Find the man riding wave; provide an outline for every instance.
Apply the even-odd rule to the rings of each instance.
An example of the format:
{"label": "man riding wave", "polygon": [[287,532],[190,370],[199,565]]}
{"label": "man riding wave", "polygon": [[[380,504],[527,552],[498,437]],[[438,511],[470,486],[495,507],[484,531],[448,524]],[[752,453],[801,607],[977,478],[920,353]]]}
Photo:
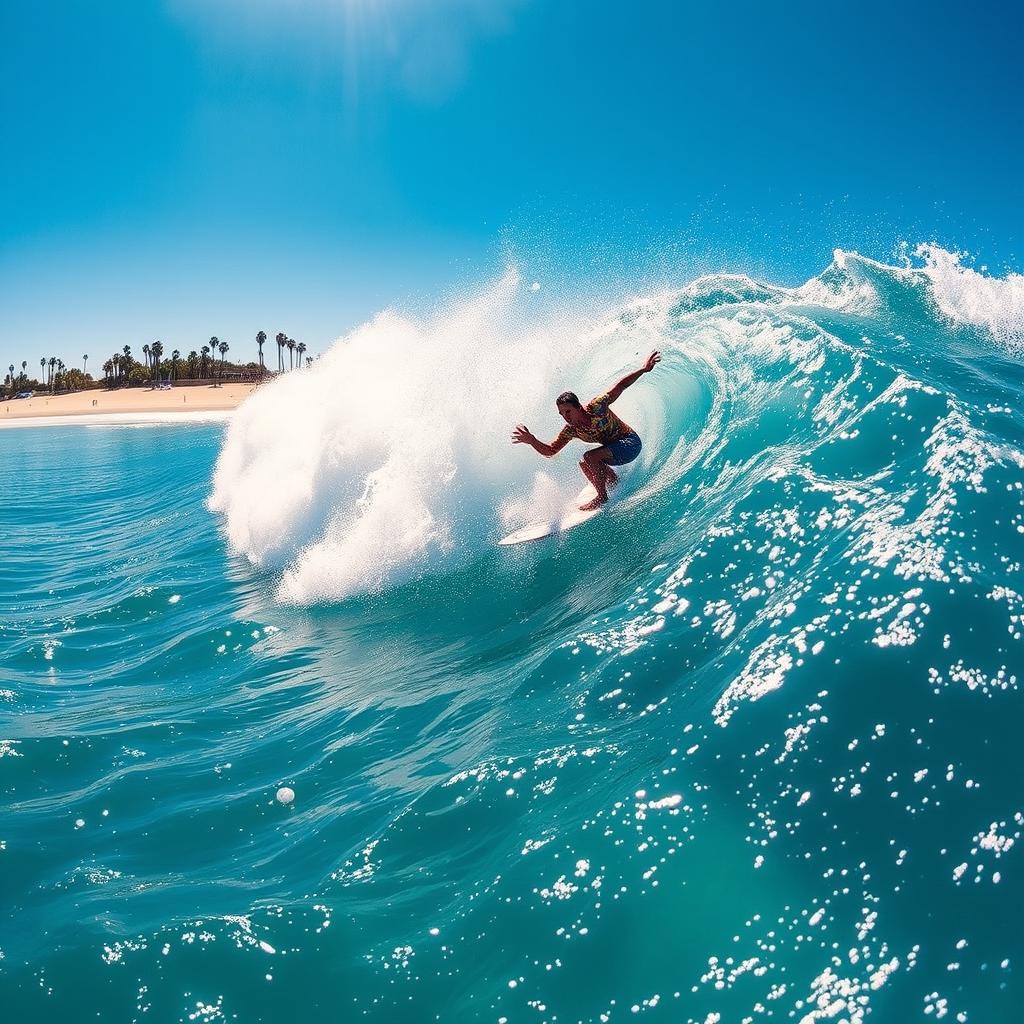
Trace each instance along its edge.
{"label": "man riding wave", "polygon": [[512,434],[513,444],[528,444],[544,457],[552,457],[573,439],[600,446],[587,451],[579,465],[582,471],[596,491],[596,498],[581,506],[582,511],[594,510],[608,501],[608,487],[618,482],[618,476],[611,467],[631,463],[640,453],[642,445],[639,435],[609,408],[621,395],[623,391],[637,381],[643,374],[651,372],[661,359],[660,352],[654,351],[648,358],[643,367],[625,376],[607,392],[593,399],[583,407],[574,392],[563,392],[556,400],[556,406],[566,425],[549,445],[542,442],[522,424],[517,425]]}

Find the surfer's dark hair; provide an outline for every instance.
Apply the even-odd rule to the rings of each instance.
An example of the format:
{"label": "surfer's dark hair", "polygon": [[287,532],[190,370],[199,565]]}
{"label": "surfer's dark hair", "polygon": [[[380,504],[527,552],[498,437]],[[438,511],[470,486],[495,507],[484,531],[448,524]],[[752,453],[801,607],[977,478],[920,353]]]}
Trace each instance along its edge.
{"label": "surfer's dark hair", "polygon": [[570,391],[566,391],[559,395],[556,400],[556,405],[561,405],[565,404],[580,408],[581,404],[576,394]]}

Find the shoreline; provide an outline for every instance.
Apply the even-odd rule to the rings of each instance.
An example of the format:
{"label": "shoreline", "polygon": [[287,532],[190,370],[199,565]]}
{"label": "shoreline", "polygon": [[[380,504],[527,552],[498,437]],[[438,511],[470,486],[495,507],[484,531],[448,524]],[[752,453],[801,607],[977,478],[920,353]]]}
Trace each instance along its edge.
{"label": "shoreline", "polygon": [[228,422],[234,413],[233,409],[200,411],[192,410],[185,412],[124,412],[72,415],[12,417],[6,420],[0,418],[0,431],[45,427],[72,427],[181,425]]}
{"label": "shoreline", "polygon": [[53,396],[41,394],[29,399],[7,399],[0,401],[0,428],[53,426],[62,425],[99,425],[226,421],[232,413],[259,385],[255,383],[234,383],[216,387],[185,387],[161,391],[148,388],[127,388],[110,391],[89,390],[67,395]]}

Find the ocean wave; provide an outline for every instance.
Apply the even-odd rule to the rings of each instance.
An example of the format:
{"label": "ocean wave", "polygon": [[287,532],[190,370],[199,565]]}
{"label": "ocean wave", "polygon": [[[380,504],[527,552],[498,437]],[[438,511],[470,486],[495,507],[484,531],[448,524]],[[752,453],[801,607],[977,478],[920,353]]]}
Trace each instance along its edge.
{"label": "ocean wave", "polygon": [[[226,428],[26,431],[2,435],[7,589],[0,597],[0,764],[6,801],[0,848],[9,889],[0,974],[14,1018],[316,1019],[341,1007],[370,1021],[612,1020],[647,1013],[697,1022],[778,1017],[1015,1019],[1022,809],[1017,755],[1024,620],[1024,442],[1019,364],[1000,324],[1012,323],[1014,282],[994,278],[971,315],[949,316],[931,264],[892,267],[841,252],[818,277],[794,289],[719,274],[617,305],[600,318],[538,313],[515,273],[422,321],[386,312],[338,343],[317,365],[263,387]],[[550,397],[567,386],[594,393],[657,346],[666,360],[623,398],[623,415],[644,434],[644,456],[608,513],[554,541],[507,550],[494,544],[504,529],[578,489],[574,458],[544,462],[507,442],[512,423],[558,427]],[[966,294],[976,274],[952,256],[941,270]]]}
{"label": "ocean wave", "polygon": [[657,491],[673,487],[705,449],[733,466],[761,450],[780,458],[830,429],[827,410],[815,409],[812,395],[827,404],[864,402],[856,393],[866,360],[898,360],[898,349],[913,321],[981,326],[998,345],[1016,345],[1022,320],[1020,277],[992,278],[964,266],[960,256],[927,245],[917,250],[924,267],[891,267],[839,250],[824,272],[795,289],[764,285],[739,275],[708,275],[673,291],[634,300],[595,324],[567,311],[558,320],[539,320],[517,272],[510,271],[479,295],[444,307],[431,320],[417,321],[388,311],[338,341],[314,367],[278,379],[250,399],[234,416],[219,459],[209,506],[221,515],[230,546],[252,564],[273,574],[279,600],[302,604],[336,601],[466,565],[504,531],[565,505],[579,480],[572,457],[540,465],[531,452],[506,444],[512,424],[525,420],[541,434],[558,432],[551,397],[567,387],[595,394],[656,346],[666,352],[663,367],[621,399],[622,414],[645,436],[644,456],[634,469],[620,515]]}

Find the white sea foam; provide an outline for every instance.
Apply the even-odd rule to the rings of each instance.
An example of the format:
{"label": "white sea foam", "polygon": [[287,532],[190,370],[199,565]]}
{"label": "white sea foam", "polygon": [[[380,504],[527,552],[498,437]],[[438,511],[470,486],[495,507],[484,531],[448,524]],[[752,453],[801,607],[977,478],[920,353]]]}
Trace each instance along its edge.
{"label": "white sea foam", "polygon": [[[586,394],[607,385],[636,356],[626,343],[586,336],[579,321],[568,317],[539,328],[525,322],[524,289],[517,272],[509,271],[480,295],[449,307],[425,323],[387,311],[336,343],[311,369],[286,374],[260,390],[236,411],[217,465],[210,508],[221,513],[231,547],[258,566],[281,571],[278,598],[297,604],[336,599],[410,578],[441,557],[452,563],[519,517],[521,526],[530,505],[563,505],[583,483],[570,455],[545,464],[526,446],[510,446],[510,432],[516,422],[526,422],[543,440],[551,439],[560,427],[551,399],[567,386]],[[638,397],[622,399],[622,414],[637,426]]]}
{"label": "white sea foam", "polygon": [[918,246],[914,254],[925,261],[924,273],[930,281],[933,298],[940,312],[955,323],[967,324],[984,328],[999,342],[1017,354],[1024,348],[1024,276],[1012,272],[1001,278],[990,276],[963,265],[963,254],[948,251],[933,243]]}

